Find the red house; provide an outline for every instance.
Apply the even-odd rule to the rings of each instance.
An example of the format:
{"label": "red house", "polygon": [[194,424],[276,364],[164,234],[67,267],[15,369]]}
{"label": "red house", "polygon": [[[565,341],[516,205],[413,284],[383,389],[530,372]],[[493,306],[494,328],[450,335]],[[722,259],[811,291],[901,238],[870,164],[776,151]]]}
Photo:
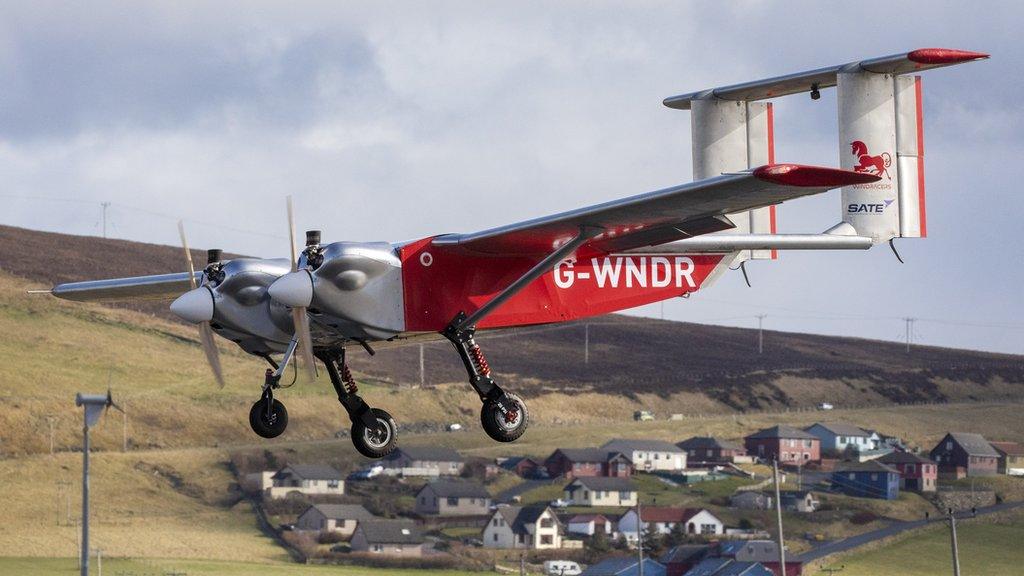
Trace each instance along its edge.
{"label": "red house", "polygon": [[802,430],[788,426],[780,425],[759,431],[744,438],[745,447],[749,455],[754,456],[767,460],[776,460],[782,465],[805,465],[811,463],[819,463],[821,459],[821,451],[820,440],[815,436]]}
{"label": "red house", "polygon": [[533,478],[537,476],[537,471],[542,468],[541,464],[529,457],[513,457],[501,461],[499,465],[504,469],[509,471],[523,478]]}
{"label": "red house", "polygon": [[575,449],[564,448],[555,450],[545,461],[544,465],[551,477],[564,476],[569,479],[580,477],[630,477],[634,471],[631,459],[619,452],[609,452],[598,448],[586,449]]}
{"label": "red house", "polygon": [[934,492],[937,488],[938,468],[936,464],[929,459],[907,452],[894,452],[877,459],[882,463],[896,469],[900,474],[900,489],[919,492]]}

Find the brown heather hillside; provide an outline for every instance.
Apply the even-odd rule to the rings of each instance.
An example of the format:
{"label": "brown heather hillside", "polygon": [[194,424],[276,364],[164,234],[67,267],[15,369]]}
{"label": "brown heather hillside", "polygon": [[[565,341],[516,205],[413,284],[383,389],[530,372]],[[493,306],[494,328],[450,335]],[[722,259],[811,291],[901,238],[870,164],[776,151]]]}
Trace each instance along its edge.
{"label": "brown heather hillside", "polygon": [[[754,330],[613,316],[590,320],[590,363],[583,364],[583,324],[534,328],[480,337],[497,377],[528,394],[624,396],[642,404],[659,404],[664,410],[725,410],[807,405],[824,400],[847,404],[1024,398],[1024,357],[920,346],[907,355],[901,344],[870,340],[766,331],[764,355],[755,354],[756,334]],[[182,253],[178,247],[50,233],[0,226],[0,271],[45,284],[67,281],[182,271]],[[372,359],[359,352],[353,355],[354,368],[367,376],[395,384],[419,384],[419,350],[412,347],[382,351]],[[439,341],[425,346],[426,385],[443,385],[464,380],[461,364],[449,345]],[[126,307],[172,319],[162,303],[143,303]],[[205,262],[203,251],[193,253],[197,262]]]}

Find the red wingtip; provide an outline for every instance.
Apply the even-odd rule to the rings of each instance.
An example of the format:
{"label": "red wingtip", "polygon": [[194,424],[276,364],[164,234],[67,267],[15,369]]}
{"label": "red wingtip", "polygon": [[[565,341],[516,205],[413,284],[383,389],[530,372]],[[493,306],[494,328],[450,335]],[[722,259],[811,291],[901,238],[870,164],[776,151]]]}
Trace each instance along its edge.
{"label": "red wingtip", "polygon": [[910,61],[921,64],[930,65],[945,65],[989,58],[989,54],[969,51],[951,49],[935,48],[924,48],[909,52],[907,56]]}
{"label": "red wingtip", "polygon": [[880,176],[871,174],[840,169],[794,164],[774,164],[760,167],[752,171],[753,175],[759,179],[787,186],[832,188],[853,185],[870,183],[880,180]]}

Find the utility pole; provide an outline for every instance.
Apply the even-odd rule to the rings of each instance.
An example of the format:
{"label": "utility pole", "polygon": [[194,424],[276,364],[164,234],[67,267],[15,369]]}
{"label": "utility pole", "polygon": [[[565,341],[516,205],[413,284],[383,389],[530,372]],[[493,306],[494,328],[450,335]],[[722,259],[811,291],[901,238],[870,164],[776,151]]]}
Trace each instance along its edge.
{"label": "utility pole", "polygon": [[644,524],[642,520],[640,499],[638,491],[637,496],[637,502],[635,507],[637,518],[637,547],[638,569],[638,576],[644,576],[643,557],[643,538],[644,540],[643,533]]}
{"label": "utility pole", "polygon": [[419,350],[419,363],[420,379],[420,383],[421,387],[425,385],[425,372],[424,349],[424,345],[420,343]]}
{"label": "utility pole", "polygon": [[106,201],[108,202],[101,202],[102,210],[103,232],[103,238],[107,238],[107,211],[112,202]]}
{"label": "utility pole", "polygon": [[953,572],[954,576],[960,576],[960,570],[957,538],[956,529],[956,522],[955,515],[952,508],[948,508],[948,512],[951,535],[951,543],[953,567]]}
{"label": "utility pole", "polygon": [[589,364],[589,328],[590,324],[588,323],[584,324],[585,331],[584,348],[584,360],[585,364]]}
{"label": "utility pole", "polygon": [[127,420],[126,403],[124,403],[121,410],[122,414],[122,452],[126,453],[128,450],[128,443]]}
{"label": "utility pole", "polygon": [[98,576],[102,576],[102,549],[98,548],[96,549],[97,567]]}
{"label": "utility pole", "polygon": [[65,524],[61,519],[65,517],[62,508],[65,508],[65,501],[68,504],[66,509],[67,523],[70,526],[70,482],[62,478],[62,479],[56,481],[57,491],[57,526],[61,526]]}
{"label": "utility pole", "polygon": [[763,321],[766,316],[765,314],[760,314],[756,316],[758,320],[758,354],[763,354]]}
{"label": "utility pole", "polygon": [[56,418],[51,416],[47,418],[49,426],[49,452],[51,455],[54,454],[55,448],[55,424]]}
{"label": "utility pole", "polygon": [[773,460],[773,479],[775,495],[775,504],[777,520],[778,534],[778,548],[780,567],[780,573],[785,575],[786,565],[783,528],[782,507],[780,492],[780,488],[778,464],[778,459]]}
{"label": "utility pole", "polygon": [[526,553],[521,551],[520,558],[520,563],[519,572],[520,576],[526,576]]}
{"label": "utility pole", "polygon": [[905,335],[906,353],[909,353],[911,345],[913,338],[913,326],[916,319],[912,317],[904,317],[905,325]]}

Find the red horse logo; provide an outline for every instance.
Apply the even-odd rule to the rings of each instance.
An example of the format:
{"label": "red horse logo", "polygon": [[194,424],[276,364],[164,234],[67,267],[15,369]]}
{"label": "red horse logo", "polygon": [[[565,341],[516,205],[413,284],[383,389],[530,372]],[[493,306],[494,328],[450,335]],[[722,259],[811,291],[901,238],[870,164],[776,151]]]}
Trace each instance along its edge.
{"label": "red horse logo", "polygon": [[853,167],[854,172],[863,172],[880,176],[884,175],[891,180],[887,168],[891,166],[891,155],[887,152],[873,156],[869,154],[867,145],[862,141],[855,141],[851,143],[851,153],[859,159],[859,165]]}

